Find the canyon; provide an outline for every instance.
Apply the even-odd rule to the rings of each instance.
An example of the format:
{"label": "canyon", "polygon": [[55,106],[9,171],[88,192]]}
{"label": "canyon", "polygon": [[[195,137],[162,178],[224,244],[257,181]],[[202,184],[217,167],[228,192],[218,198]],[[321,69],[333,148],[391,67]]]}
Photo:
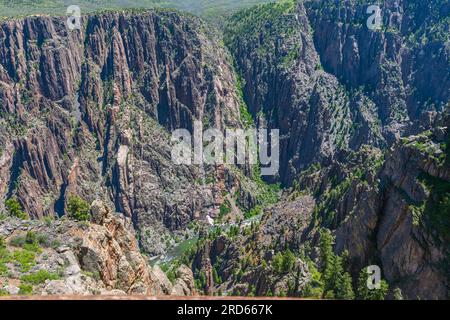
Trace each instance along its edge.
{"label": "canyon", "polygon": [[[450,266],[450,116],[449,1],[440,0],[412,1],[386,0],[382,7],[383,28],[374,32],[366,27],[368,1],[297,1],[285,0],[244,9],[225,19],[224,26],[216,26],[190,14],[163,9],[107,11],[84,15],[81,30],[67,30],[65,17],[43,15],[0,20],[0,237],[5,242],[0,255],[0,289],[10,294],[29,292],[29,276],[44,269],[53,276],[31,287],[32,294],[99,294],[292,296],[322,298],[339,296],[344,279],[335,287],[328,284],[323,244],[329,231],[332,242],[328,258],[342,263],[356,297],[364,297],[357,289],[361,270],[370,265],[379,265],[389,289],[385,297],[392,299],[397,291],[406,299],[448,299]],[[193,134],[198,120],[204,128],[280,130],[280,169],[278,174],[260,177],[260,167],[251,163],[190,165],[173,163],[171,133],[182,128]],[[75,204],[88,214],[88,219],[76,219],[71,213]],[[25,269],[21,255],[34,255]],[[47,233],[45,242],[33,237]],[[21,211],[26,217],[13,216]]]}

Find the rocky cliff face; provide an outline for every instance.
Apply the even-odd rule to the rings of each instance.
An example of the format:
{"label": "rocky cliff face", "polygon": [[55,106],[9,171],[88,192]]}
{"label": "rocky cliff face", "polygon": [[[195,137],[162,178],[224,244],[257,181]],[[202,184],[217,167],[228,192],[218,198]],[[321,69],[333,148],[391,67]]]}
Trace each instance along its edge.
{"label": "rocky cliff face", "polygon": [[194,182],[202,179],[200,168],[190,168],[172,165],[170,155],[170,130],[184,127],[192,132],[195,119],[219,128],[240,126],[239,103],[234,84],[235,79],[223,49],[207,32],[207,27],[199,19],[173,13],[148,11],[144,13],[109,13],[84,17],[82,30],[69,31],[63,18],[37,17],[0,22],[0,108],[1,112],[0,163],[0,194],[2,199],[16,197],[32,219],[64,214],[68,195],[78,195],[89,202],[100,198],[112,203],[117,211],[132,219],[141,236],[141,244],[149,253],[161,253],[164,247],[159,236],[167,230],[184,230],[191,220],[205,218],[204,204],[213,205],[219,201],[212,187],[200,186]]}
{"label": "rocky cliff face", "polygon": [[[108,12],[84,17],[81,30],[69,31],[61,17],[33,17],[0,21],[0,235],[6,239],[0,250],[0,284],[8,293],[65,294],[214,294],[324,296],[310,291],[323,285],[320,234],[326,227],[335,238],[335,262],[343,255],[353,290],[360,270],[370,264],[378,264],[390,286],[389,298],[398,287],[406,298],[449,298],[449,159],[449,89],[448,2],[437,0],[422,1],[418,4],[397,0],[385,1],[382,11],[383,26],[378,30],[367,29],[367,3],[359,1],[288,1],[259,6],[235,14],[228,23],[223,37],[240,76],[236,78],[227,51],[205,23],[198,18],[168,11]],[[220,129],[250,126],[246,106],[257,126],[280,130],[280,175],[267,178],[268,182],[281,182],[286,189],[277,204],[278,192],[264,183],[250,166],[175,166],[171,160],[170,132],[181,127],[193,131],[195,121]],[[91,204],[91,222],[79,223],[67,219],[69,197],[76,196]],[[14,199],[32,221],[22,221],[4,216],[7,199]],[[158,267],[150,267],[140,251],[162,258],[165,273]],[[176,242],[180,255],[171,258],[169,247]]]}
{"label": "rocky cliff face", "polygon": [[448,29],[445,20],[449,9],[447,1],[422,1],[418,3],[407,1],[390,0],[381,5],[381,30],[375,33],[366,27],[369,15],[366,11],[371,2],[367,1],[359,2],[349,1],[337,6],[331,1],[306,1],[308,16],[314,32],[314,42],[321,57],[322,64],[326,70],[334,75],[351,88],[365,87],[366,94],[378,105],[379,115],[383,123],[400,122],[408,119],[413,120],[417,119],[423,111],[437,109],[441,111],[449,99],[449,81],[448,73],[435,71],[448,67],[449,54],[446,36]]}
{"label": "rocky cliff face", "polygon": [[424,131],[431,126],[429,111],[443,111],[449,100],[449,74],[438,70],[448,70],[449,53],[445,35],[445,12],[448,8],[443,0],[426,6],[435,7],[432,12],[424,11],[422,5],[409,5],[401,1],[387,1],[382,8],[383,25],[381,30],[375,31],[368,29],[366,23],[370,15],[366,14],[367,3],[348,1],[343,4],[337,4],[333,1],[285,1],[277,4],[261,6],[238,13],[231,20],[226,31],[226,41],[232,52],[243,78],[245,99],[252,114],[270,127],[280,129],[283,139],[281,143],[281,181],[288,185],[304,170],[314,163],[330,163],[340,151],[345,149],[358,150],[364,143],[379,147],[392,144],[403,134]]}
{"label": "rocky cliff face", "polygon": [[[400,288],[408,298],[448,298],[449,287],[447,265],[449,242],[439,224],[447,225],[449,208],[445,200],[450,191],[447,174],[445,134],[447,125],[442,114],[449,106],[449,73],[439,71],[449,69],[446,14],[449,5],[444,1],[427,1],[415,4],[398,1],[386,1],[382,7],[383,26],[377,32],[366,28],[368,3],[349,1],[339,4],[334,1],[316,1],[286,2],[253,8],[234,15],[226,30],[226,42],[235,58],[237,67],[242,75],[245,100],[258,123],[282,130],[280,181],[298,191],[314,194],[317,204],[306,225],[296,229],[295,236],[285,244],[290,248],[317,247],[317,230],[323,226],[335,231],[336,241],[335,252],[349,251],[353,277],[357,279],[360,269],[370,264],[380,264],[389,283]],[[314,250],[309,254],[315,260]]]}
{"label": "rocky cliff face", "polygon": [[297,198],[293,201],[282,202],[267,212],[261,217],[235,225],[222,232],[218,231],[207,234],[200,233],[200,240],[197,250],[192,259],[192,268],[199,279],[198,288],[208,294],[255,296],[300,296],[311,279],[311,273],[308,265],[304,260],[293,256],[290,261],[282,266],[277,265],[278,254],[287,248],[298,251],[301,241],[301,232],[305,231],[314,207],[314,200],[309,196]]}
{"label": "rocky cliff face", "polygon": [[[389,282],[400,287],[408,299],[414,299],[420,297],[431,299],[448,298],[449,292],[448,264],[449,248],[449,216],[448,197],[450,189],[450,183],[447,138],[444,132],[448,125],[448,118],[444,128],[443,122],[438,123],[435,130],[405,138],[388,152],[385,163],[375,178],[375,188],[369,184],[364,185],[360,183],[351,186],[341,203],[351,203],[346,211],[351,212],[336,229],[337,240],[336,249],[340,251],[347,249],[357,269],[363,265],[380,261],[385,275]],[[359,189],[364,190],[364,196],[352,196]]]}
{"label": "rocky cliff face", "polygon": [[22,221],[15,219],[8,219],[0,222],[0,236],[2,240],[0,285],[3,293],[14,294],[65,295],[123,295],[127,294],[140,295],[164,295],[168,294],[183,295],[194,295],[192,274],[182,268],[174,286],[158,267],[149,267],[145,257],[141,254],[130,219],[113,212],[102,202],[96,201],[91,205],[92,223],[71,221],[67,219],[43,222],[35,221]]}

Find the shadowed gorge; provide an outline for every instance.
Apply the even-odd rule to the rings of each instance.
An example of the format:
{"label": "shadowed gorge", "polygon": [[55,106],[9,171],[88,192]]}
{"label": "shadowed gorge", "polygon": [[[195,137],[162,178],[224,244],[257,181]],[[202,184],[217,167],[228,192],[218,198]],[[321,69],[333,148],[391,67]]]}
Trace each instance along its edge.
{"label": "shadowed gorge", "polygon": [[[46,15],[17,17],[16,10],[27,3],[16,0],[0,23],[0,293],[8,295],[102,295],[111,294],[299,297],[323,299],[449,299],[450,285],[450,117],[449,0],[404,1],[388,0],[381,4],[380,28],[370,30],[368,23],[370,1],[295,0],[269,1],[224,1],[183,2],[143,1],[79,4],[83,12],[80,28],[68,29],[64,1],[37,1],[22,14],[42,13]],[[229,129],[279,130],[279,171],[269,176],[261,175],[262,165],[249,162],[177,164],[173,160],[174,134],[180,128],[193,135],[198,124],[223,134]],[[382,280],[379,290],[366,289],[367,266],[380,267]]]}

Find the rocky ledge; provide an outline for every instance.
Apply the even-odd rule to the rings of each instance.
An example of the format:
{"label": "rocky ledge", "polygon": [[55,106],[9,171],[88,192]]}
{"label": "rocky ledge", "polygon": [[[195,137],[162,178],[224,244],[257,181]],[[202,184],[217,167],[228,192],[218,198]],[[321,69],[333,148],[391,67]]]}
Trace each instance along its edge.
{"label": "rocky ledge", "polygon": [[101,201],[94,201],[91,207],[91,222],[80,222],[67,219],[39,221],[35,220],[25,221],[14,218],[8,218],[0,222],[0,292],[4,295],[23,295],[27,294],[46,295],[169,295],[191,295],[195,293],[193,275],[189,268],[181,266],[176,273],[177,278],[171,282],[160,268],[149,266],[145,257],[140,253],[130,219],[113,212]]}

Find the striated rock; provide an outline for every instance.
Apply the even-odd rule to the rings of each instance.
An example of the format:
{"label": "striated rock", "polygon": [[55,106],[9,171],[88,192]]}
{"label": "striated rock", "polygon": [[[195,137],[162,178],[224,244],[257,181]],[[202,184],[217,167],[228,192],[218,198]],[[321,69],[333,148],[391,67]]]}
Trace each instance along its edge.
{"label": "striated rock", "polygon": [[160,295],[167,295],[171,294],[172,290],[172,284],[165,274],[160,268],[160,267],[156,265],[149,270],[149,275],[150,279],[154,285],[154,288],[152,294],[157,296]]}
{"label": "striated rock", "polygon": [[[47,224],[37,221],[28,222],[11,219],[0,221],[0,236],[5,237],[7,243],[18,237],[24,237],[27,232],[31,232],[45,241],[40,244],[30,271],[25,271],[17,266],[11,266],[9,275],[0,275],[0,283],[20,280],[24,274],[34,273],[43,270],[55,275],[56,279],[50,279],[33,287],[34,294],[50,295],[145,294],[154,294],[163,295],[171,293],[172,287],[165,274],[158,267],[150,268],[145,258],[140,252],[133,229],[129,220],[112,212],[108,206],[101,201],[94,201],[91,207],[93,217],[97,217],[97,223],[78,222],[63,220]],[[193,288],[193,278],[185,272],[179,272],[181,278],[178,283],[188,290]],[[57,248],[53,243],[65,243]],[[103,222],[99,225],[99,216]]]}
{"label": "striated rock", "polygon": [[[432,212],[445,189],[438,190],[433,184],[440,184],[447,187],[446,193],[450,192],[450,180],[447,174],[448,164],[444,163],[438,164],[436,158],[428,153],[435,149],[439,153],[437,145],[428,137],[423,135],[408,137],[390,151],[378,175],[380,186],[376,188],[366,187],[363,194],[355,198],[350,209],[353,213],[336,230],[336,251],[341,252],[347,248],[356,270],[373,263],[380,259],[383,272],[387,280],[399,287],[407,299],[442,299],[448,297],[449,279],[445,266],[448,260],[449,244],[445,231],[446,220],[444,211]],[[437,213],[443,215],[440,225],[432,221]],[[352,187],[343,199],[347,199],[356,186]],[[422,143],[429,146],[425,151],[419,147]]]}
{"label": "striated rock", "polygon": [[191,269],[184,265],[181,265],[178,269],[176,273],[177,275],[177,279],[174,284],[170,295],[181,296],[191,296],[195,295],[196,291],[194,281],[194,276]]}
{"label": "striated rock", "polygon": [[[224,49],[206,30],[204,22],[195,17],[173,12],[149,10],[138,14],[131,12],[111,12],[87,16],[82,29],[71,32],[65,28],[65,18],[39,16],[0,22],[0,78],[0,164],[0,198],[17,198],[24,210],[33,218],[63,216],[66,212],[67,201],[70,195],[76,195],[89,202],[99,199],[114,203],[114,210],[130,218],[140,235],[142,247],[149,253],[161,254],[165,245],[148,234],[184,229],[194,219],[204,219],[207,213],[203,211],[206,204],[213,201],[203,194],[214,194],[210,191],[202,189],[193,182],[201,176],[198,168],[175,166],[171,161],[169,132],[182,127],[192,132],[194,120],[202,121],[205,125],[220,128],[242,126],[239,111],[240,102],[235,86],[236,80]],[[96,211],[94,221],[101,224],[101,212]]]}

